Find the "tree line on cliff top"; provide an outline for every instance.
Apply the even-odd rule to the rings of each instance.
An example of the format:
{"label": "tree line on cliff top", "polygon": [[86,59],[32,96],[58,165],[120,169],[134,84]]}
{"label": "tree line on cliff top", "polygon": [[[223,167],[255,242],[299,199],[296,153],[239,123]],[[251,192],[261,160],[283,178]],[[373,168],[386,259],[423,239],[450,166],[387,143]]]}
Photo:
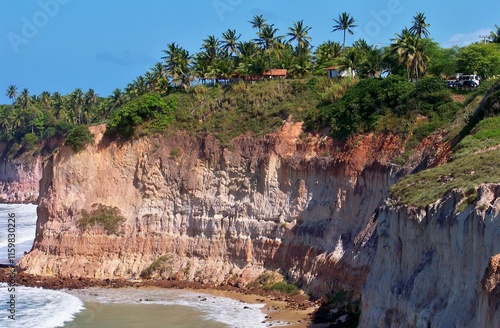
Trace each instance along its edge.
{"label": "tree line on cliff top", "polygon": [[[0,106],[0,139],[29,148],[40,140],[56,136],[65,137],[75,126],[110,121],[119,129],[128,121],[132,127],[153,116],[140,116],[141,111],[132,109],[133,105],[126,105],[135,99],[151,93],[163,97],[180,91],[190,93],[198,86],[209,86],[225,84],[233,80],[247,80],[262,76],[265,71],[274,68],[287,68],[289,79],[304,80],[326,75],[326,67],[335,66],[340,70],[356,71],[360,79],[371,79],[386,76],[399,76],[406,80],[416,81],[429,76],[444,78],[456,72],[476,72],[484,78],[500,74],[500,29],[497,25],[487,40],[464,47],[443,48],[430,39],[429,26],[424,13],[417,13],[413,18],[410,28],[405,28],[392,39],[390,46],[378,48],[361,39],[356,41],[350,46],[346,46],[346,35],[354,35],[357,26],[355,18],[344,12],[333,20],[332,32],[342,32],[344,42],[327,41],[314,48],[309,33],[311,29],[303,20],[295,22],[283,33],[261,15],[256,15],[249,22],[256,31],[256,37],[245,41],[235,29],[227,29],[220,38],[211,34],[203,40],[199,53],[191,54],[180,45],[173,43],[168,44],[161,59],[151,69],[128,84],[124,91],[117,87],[109,97],[100,97],[92,88],[85,92],[79,88],[67,95],[45,92],[38,95],[31,95],[28,89],[20,89],[12,84],[6,90],[6,96],[12,100],[12,105]],[[172,117],[163,115],[157,129],[167,126]],[[171,101],[167,106],[154,107],[162,111],[171,110],[174,105]],[[149,102],[159,102],[150,98]]]}

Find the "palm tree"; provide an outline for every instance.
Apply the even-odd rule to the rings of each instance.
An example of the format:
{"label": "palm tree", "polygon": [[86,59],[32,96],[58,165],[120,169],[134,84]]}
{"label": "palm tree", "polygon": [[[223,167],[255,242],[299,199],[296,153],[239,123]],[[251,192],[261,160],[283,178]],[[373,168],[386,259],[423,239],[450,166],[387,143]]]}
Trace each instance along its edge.
{"label": "palm tree", "polygon": [[288,28],[290,32],[287,33],[287,36],[289,36],[288,42],[297,41],[297,53],[298,57],[302,57],[302,49],[309,49],[312,38],[308,36],[308,32],[312,29],[308,26],[304,26],[303,20],[297,22],[293,22],[293,27]]}
{"label": "palm tree", "polygon": [[148,92],[152,92],[155,88],[156,84],[156,80],[155,76],[152,72],[148,71],[147,71],[144,76],[145,78],[145,85]]}
{"label": "palm tree", "polygon": [[258,46],[262,49],[262,54],[267,54],[268,60],[268,69],[271,69],[271,54],[276,51],[279,47],[279,41],[281,38],[281,36],[275,36],[279,29],[274,28],[274,24],[272,25],[266,25],[263,27],[261,32],[258,32],[258,37],[260,38],[254,40]]}
{"label": "palm tree", "polygon": [[367,52],[373,49],[373,46],[370,46],[364,39],[360,39],[355,42],[354,41],[353,47],[361,51],[362,52]]}
{"label": "palm tree", "polygon": [[354,33],[352,29],[356,27],[355,23],[355,19],[351,16],[345,12],[344,12],[339,16],[338,20],[334,19],[335,24],[332,31],[333,32],[341,30],[343,31],[343,48],[345,51],[346,32],[347,32],[352,35]]}
{"label": "palm tree", "polygon": [[491,32],[489,37],[490,41],[491,42],[496,43],[500,43],[500,27],[496,25],[495,24],[496,32],[492,31]]}
{"label": "palm tree", "polygon": [[222,34],[223,41],[221,42],[222,46],[222,50],[228,55],[230,56],[237,53],[238,51],[237,44],[238,46],[238,41],[242,34],[238,35],[237,35],[235,30],[228,29],[225,33]]}
{"label": "palm tree", "polygon": [[415,38],[413,44],[413,59],[412,64],[415,75],[416,80],[418,81],[421,74],[419,73],[425,74],[426,64],[429,60],[429,58],[425,52],[425,45],[420,38]]}
{"label": "palm tree", "polygon": [[330,41],[326,41],[317,47],[315,51],[315,62],[317,69],[324,73],[324,68],[333,65],[334,60],[341,55],[342,46],[338,42]]}
{"label": "palm tree", "polygon": [[97,102],[97,98],[98,96],[93,89],[89,89],[85,94],[84,98],[85,104],[91,107],[95,106]]}
{"label": "palm tree", "polygon": [[239,42],[237,46],[240,60],[245,60],[250,58],[257,54],[258,49],[255,43],[251,42],[252,41],[248,41],[246,42]]}
{"label": "palm tree", "polygon": [[39,97],[41,108],[48,109],[50,109],[52,106],[52,99],[50,93],[46,91],[45,91],[41,93]]}
{"label": "palm tree", "polygon": [[29,91],[26,87],[25,89],[23,89],[17,100],[21,109],[26,109],[29,107],[31,100],[29,93]]}
{"label": "palm tree", "polygon": [[5,107],[0,107],[0,126],[4,132],[0,132],[0,135],[5,135],[3,136],[11,137],[12,135],[12,121],[9,114],[5,109]]}
{"label": "palm tree", "polygon": [[53,112],[55,116],[57,119],[61,119],[65,118],[66,114],[66,110],[64,106],[63,99],[63,98],[59,92],[54,92],[51,97],[52,107]]}
{"label": "palm tree", "polygon": [[219,53],[219,48],[221,43],[219,39],[212,35],[211,35],[206,38],[205,40],[204,38],[202,46],[201,48],[205,53],[210,64],[214,62],[218,57]]}
{"label": "palm tree", "polygon": [[168,76],[173,77],[177,68],[178,65],[179,67],[180,53],[182,48],[175,44],[175,42],[167,45],[167,49],[162,51],[165,53],[165,56],[161,57],[165,62],[166,63],[165,67],[167,71]]}
{"label": "palm tree", "polygon": [[111,97],[110,97],[112,102],[114,106],[118,106],[122,104],[123,102],[123,93],[120,88],[115,88],[117,89],[113,90]]}
{"label": "palm tree", "polygon": [[18,95],[17,90],[18,89],[16,85],[9,85],[6,91],[6,96],[10,99],[11,99],[12,103],[13,105]]}
{"label": "palm tree", "polygon": [[13,136],[14,136],[16,129],[20,127],[22,124],[22,118],[21,111],[9,111],[3,110],[5,111],[0,111],[0,127],[1,125],[9,138]]}
{"label": "palm tree", "polygon": [[193,60],[192,69],[194,73],[194,77],[200,80],[202,84],[206,84],[207,79],[209,79],[209,71],[210,71],[208,63],[206,57],[204,53],[198,53],[194,55]]}
{"label": "palm tree", "polygon": [[168,75],[174,84],[181,86],[185,88],[189,87],[190,78],[189,75],[189,65],[191,58],[188,51],[179,46],[173,43],[167,45],[167,50],[162,50],[167,55],[161,58],[167,63],[165,67]]}
{"label": "palm tree", "polygon": [[82,124],[82,108],[84,101],[84,95],[81,89],[77,87],[70,95],[70,103],[73,110],[72,112],[73,120],[74,122],[75,120],[77,124]]}
{"label": "palm tree", "polygon": [[308,76],[311,72],[313,67],[312,66],[312,62],[307,57],[303,56],[304,57],[298,57],[294,58],[294,63],[290,66],[289,73],[291,76],[296,77],[302,78]]}
{"label": "palm tree", "polygon": [[425,52],[425,44],[421,38],[411,33],[406,27],[401,34],[396,34],[396,38],[392,39],[394,43],[390,45],[391,52],[397,54],[399,63],[406,65],[407,74],[409,81],[413,73],[415,77],[418,81],[421,72],[425,72],[426,63],[429,59]]}
{"label": "palm tree", "polygon": [[362,51],[356,48],[352,47],[345,50],[340,57],[336,59],[336,63],[339,71],[347,71],[350,77],[354,77],[357,71],[362,59]]}
{"label": "palm tree", "polygon": [[120,88],[115,88],[117,89],[114,89],[110,97],[109,98],[110,100],[109,107],[106,112],[105,115],[107,118],[109,114],[115,107],[118,107],[122,105],[124,100],[123,97],[123,93]]}
{"label": "palm tree", "polygon": [[85,123],[91,122],[94,117],[95,117],[96,113],[96,106],[98,98],[98,96],[93,89],[90,89],[85,93],[84,98],[84,113]]}
{"label": "palm tree", "polygon": [[166,76],[165,66],[160,62],[157,62],[151,69],[154,79],[155,82],[154,89],[155,92],[160,92],[164,91],[168,88],[168,84]]}
{"label": "palm tree", "polygon": [[262,56],[258,56],[259,52],[259,49],[255,43],[251,41],[246,41],[244,42],[239,42],[237,47],[238,47],[237,67],[236,71],[241,77],[245,78],[251,76],[257,76],[261,75],[264,70],[266,65],[265,60],[263,65],[261,65],[262,61]]}
{"label": "palm tree", "polygon": [[431,25],[427,23],[426,22],[426,18],[425,13],[417,13],[413,18],[413,25],[409,30],[412,34],[418,38],[422,38],[422,34],[427,38],[428,38],[430,34],[428,30],[426,29]]}
{"label": "palm tree", "polygon": [[262,15],[257,16],[256,14],[251,21],[247,21],[252,24],[252,28],[255,28],[259,31],[257,32],[262,32],[263,27],[267,25],[265,17],[264,19]]}
{"label": "palm tree", "polygon": [[415,38],[407,28],[404,28],[400,34],[396,34],[394,39],[392,39],[393,42],[390,47],[392,54],[397,54],[399,63],[402,64],[404,63],[406,67],[408,81],[411,79],[410,75],[411,71],[410,69],[412,61],[413,61],[412,44],[413,43],[412,38]]}
{"label": "palm tree", "polygon": [[383,59],[383,52],[381,49],[377,49],[373,47],[365,51],[364,56],[359,66],[359,71],[360,75],[370,77],[380,77],[384,71],[386,66]]}
{"label": "palm tree", "polygon": [[144,76],[142,75],[141,75],[134,79],[132,83],[137,92],[138,95],[142,95],[146,94],[148,90],[147,86],[147,82]]}

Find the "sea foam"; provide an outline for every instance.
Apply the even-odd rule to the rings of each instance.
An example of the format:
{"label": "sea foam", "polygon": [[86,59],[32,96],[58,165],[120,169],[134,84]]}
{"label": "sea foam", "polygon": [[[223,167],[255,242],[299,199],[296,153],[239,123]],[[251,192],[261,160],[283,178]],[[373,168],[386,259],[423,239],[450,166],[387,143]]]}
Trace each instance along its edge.
{"label": "sea foam", "polygon": [[33,288],[17,286],[14,293],[16,301],[15,314],[15,321],[8,318],[7,303],[2,300],[9,300],[11,292],[9,292],[7,284],[3,283],[0,286],[0,298],[3,302],[0,302],[0,327],[46,328],[53,328],[63,326],[65,322],[73,320],[75,314],[84,309],[83,303],[79,298],[62,291],[56,291],[39,288]]}
{"label": "sea foam", "polygon": [[15,238],[15,246],[16,254],[15,258],[16,262],[25,254],[23,253],[31,250],[35,236],[37,216],[36,210],[37,206],[29,204],[25,205],[14,205],[0,204],[0,264],[9,264],[8,259],[8,248],[9,220],[9,214],[15,215],[15,226],[14,230]]}

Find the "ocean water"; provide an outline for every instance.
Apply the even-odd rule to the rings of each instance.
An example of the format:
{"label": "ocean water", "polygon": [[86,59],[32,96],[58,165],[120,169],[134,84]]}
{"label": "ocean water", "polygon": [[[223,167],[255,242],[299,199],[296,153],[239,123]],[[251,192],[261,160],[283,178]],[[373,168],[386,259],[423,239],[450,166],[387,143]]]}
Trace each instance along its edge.
{"label": "ocean water", "polygon": [[[77,297],[62,291],[47,290],[39,288],[31,288],[19,286],[15,286],[15,292],[9,292],[8,284],[2,283],[0,287],[0,327],[39,328],[47,328],[62,327],[65,322],[74,320],[74,315],[84,309],[84,302]],[[9,318],[9,304],[7,304],[11,294],[15,294],[15,321]]]}
{"label": "ocean water", "polygon": [[[107,328],[151,328],[155,327],[174,328],[190,327],[217,328],[227,327],[248,328],[268,327],[269,323],[264,324],[265,314],[261,311],[264,304],[248,304],[224,297],[216,297],[195,292],[154,288],[146,288],[107,289],[91,288],[82,290],[60,291],[15,286],[15,292],[10,292],[8,284],[2,283],[0,287],[0,327],[39,328],[88,328],[92,327]],[[8,264],[7,241],[9,213],[14,213],[16,218],[16,261],[31,249],[36,229],[36,205],[10,205],[0,204],[0,264]],[[9,318],[9,310],[10,306],[7,302],[13,294],[15,299],[15,321]],[[276,322],[272,326],[279,326]]]}
{"label": "ocean water", "polygon": [[125,327],[163,327],[168,328],[187,327],[220,328],[224,327],[253,328],[266,327],[265,321],[265,315],[261,310],[264,304],[249,304],[225,297],[217,297],[196,292],[155,288],[139,288],[111,289],[89,288],[90,289],[70,291],[68,293],[84,301],[85,310],[77,314],[74,321],[66,324],[65,328],[74,328],[79,327],[83,328],[98,327],[112,328]]}
{"label": "ocean water", "polygon": [[16,262],[25,254],[23,253],[30,250],[33,244],[36,230],[36,225],[37,215],[36,210],[37,206],[29,204],[27,205],[14,205],[0,204],[0,264],[9,264],[8,257],[8,242],[9,214],[15,215],[15,227],[14,231],[15,235],[16,254],[15,258]]}

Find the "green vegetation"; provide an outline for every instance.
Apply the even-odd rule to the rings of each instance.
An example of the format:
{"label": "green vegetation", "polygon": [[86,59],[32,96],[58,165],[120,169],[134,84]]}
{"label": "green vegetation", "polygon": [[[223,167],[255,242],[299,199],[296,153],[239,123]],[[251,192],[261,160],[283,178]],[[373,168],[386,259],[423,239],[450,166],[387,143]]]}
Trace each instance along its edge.
{"label": "green vegetation", "polygon": [[66,138],[66,144],[72,147],[74,151],[78,152],[84,148],[87,144],[92,144],[94,140],[94,136],[89,130],[87,126],[81,125],[73,128]]}
{"label": "green vegetation", "polygon": [[171,268],[171,264],[172,258],[168,255],[163,255],[150,264],[147,268],[142,271],[140,275],[142,279],[150,279],[153,275],[157,274],[160,276],[164,273],[168,271],[169,275],[170,274]]}
{"label": "green vegetation", "polygon": [[27,133],[23,138],[23,143],[27,149],[32,149],[37,142],[39,141],[39,137],[34,133]]}
{"label": "green vegetation", "polygon": [[475,72],[483,77],[490,77],[500,74],[500,44],[496,43],[492,43],[482,44],[476,43],[460,49],[457,55],[457,61],[458,69],[463,72]]}
{"label": "green vegetation", "polygon": [[[451,97],[452,93],[440,79],[427,77],[420,80],[416,83],[408,82],[403,77],[391,76],[384,79],[364,79],[348,90],[340,100],[329,105],[309,110],[305,119],[305,127],[310,130],[317,130],[327,127],[331,129],[332,136],[339,138],[346,138],[354,134],[375,131],[385,132],[389,131],[404,134],[413,133],[419,141],[448,122],[462,106],[453,102]],[[422,123],[422,117],[426,118]]]}
{"label": "green vegetation", "polygon": [[295,285],[284,282],[276,282],[265,289],[267,289],[280,292],[286,294],[292,295],[296,295],[300,293],[300,289]]}
{"label": "green vegetation", "polygon": [[161,130],[167,128],[172,119],[172,113],[176,106],[176,101],[172,98],[166,99],[169,101],[166,101],[156,94],[147,94],[137,98],[126,104],[119,111],[115,111],[112,115],[108,125],[109,132],[111,133],[115,132],[125,137],[130,137],[133,135],[135,127],[148,120],[153,120],[152,127],[157,130]]}
{"label": "green vegetation", "polygon": [[83,209],[81,212],[81,217],[77,224],[80,229],[84,230],[92,226],[100,226],[109,234],[118,234],[119,227],[125,220],[120,211],[117,207],[111,207],[101,204],[93,204],[90,213]]}
{"label": "green vegetation", "polygon": [[353,33],[354,35],[353,28],[357,27],[357,25],[353,23],[355,23],[355,19],[347,13],[343,11],[343,13],[339,15],[338,19],[334,19],[335,24],[332,31],[337,31],[342,30],[343,32],[343,49],[345,49],[346,33],[347,32],[352,35]]}
{"label": "green vegetation", "polygon": [[491,147],[497,147],[500,143],[500,116],[488,118],[478,123],[471,133],[471,134],[465,137],[458,145],[453,155],[454,160],[467,157],[468,156],[475,153],[486,150]]}
{"label": "green vegetation", "polygon": [[[318,103],[319,99],[318,91],[312,90],[316,87],[307,86],[307,80],[270,80],[259,83],[249,84],[242,82],[223,87],[216,87],[198,86],[186,93],[177,94],[179,107],[175,111],[171,129],[182,130],[194,135],[200,133],[214,135],[222,142],[223,146],[229,146],[232,139],[242,134],[250,132],[258,136],[271,132],[279,128],[290,115],[297,120],[301,120],[304,110]],[[325,78],[320,78],[325,82],[325,86],[335,83]]]}
{"label": "green vegetation", "polygon": [[459,189],[465,192],[473,188],[477,188],[481,183],[498,183],[500,180],[500,174],[497,168],[500,155],[500,149],[482,154],[476,154],[430,169],[406,177],[391,189],[392,197],[398,198],[398,203],[417,206],[422,208],[436,201],[448,192],[455,189]]}
{"label": "green vegetation", "polygon": [[436,201],[451,190],[461,190],[465,197],[463,209],[465,205],[473,202],[476,198],[476,188],[483,183],[498,183],[500,179],[500,172],[498,168],[498,160],[500,156],[500,133],[498,128],[500,121],[500,116],[483,119],[474,129],[470,135],[466,137],[457,145],[453,160],[446,164],[405,177],[397,184],[391,188],[391,194],[399,203],[417,206],[422,208]]}
{"label": "green vegetation", "polygon": [[288,283],[282,280],[282,278],[277,272],[266,271],[261,274],[253,281],[246,286],[251,289],[254,288],[262,288],[269,291],[275,291],[290,295],[296,295],[300,293],[300,289],[296,285]]}

